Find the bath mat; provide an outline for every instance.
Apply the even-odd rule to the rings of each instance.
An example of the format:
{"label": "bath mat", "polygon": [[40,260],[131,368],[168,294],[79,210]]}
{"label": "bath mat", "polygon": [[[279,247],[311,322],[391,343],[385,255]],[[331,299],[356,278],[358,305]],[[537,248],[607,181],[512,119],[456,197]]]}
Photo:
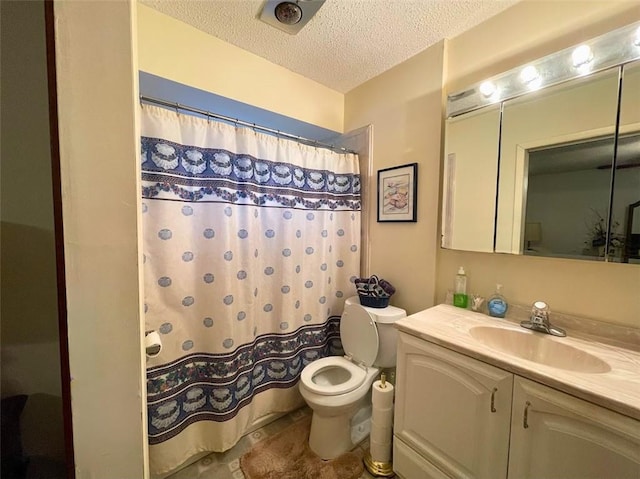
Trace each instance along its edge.
{"label": "bath mat", "polygon": [[355,452],[348,452],[332,460],[325,461],[321,459],[309,449],[308,442],[311,418],[309,417],[296,422],[280,432],[254,445],[252,449],[240,458],[240,465],[246,479],[358,479],[364,472],[360,448]]}

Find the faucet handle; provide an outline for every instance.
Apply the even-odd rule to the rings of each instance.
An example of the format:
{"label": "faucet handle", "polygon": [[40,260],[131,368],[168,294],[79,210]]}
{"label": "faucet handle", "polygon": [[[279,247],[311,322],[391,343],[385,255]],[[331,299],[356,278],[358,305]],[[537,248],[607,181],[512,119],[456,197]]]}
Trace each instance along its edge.
{"label": "faucet handle", "polygon": [[566,336],[566,332],[562,329],[551,325],[549,320],[550,312],[549,306],[544,301],[535,301],[532,306],[531,316],[529,321],[523,321],[520,323],[522,327],[549,334],[556,336],[562,337]]}
{"label": "faucet handle", "polygon": [[532,307],[531,322],[535,324],[542,325],[549,322],[550,309],[547,303],[543,301],[535,301]]}

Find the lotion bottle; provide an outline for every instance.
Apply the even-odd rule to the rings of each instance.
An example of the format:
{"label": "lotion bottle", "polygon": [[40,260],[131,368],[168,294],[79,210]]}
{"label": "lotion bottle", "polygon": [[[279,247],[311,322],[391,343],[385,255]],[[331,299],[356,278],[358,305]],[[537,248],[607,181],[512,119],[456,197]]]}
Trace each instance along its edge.
{"label": "lotion bottle", "polygon": [[508,308],[508,304],[501,292],[502,286],[501,284],[496,284],[496,292],[492,295],[488,301],[487,306],[488,311],[490,316],[500,318],[504,318],[506,314]]}
{"label": "lotion bottle", "polygon": [[455,278],[455,283],[453,301],[454,306],[462,308],[467,308],[468,302],[468,297],[466,293],[467,283],[467,278],[463,267],[461,265]]}

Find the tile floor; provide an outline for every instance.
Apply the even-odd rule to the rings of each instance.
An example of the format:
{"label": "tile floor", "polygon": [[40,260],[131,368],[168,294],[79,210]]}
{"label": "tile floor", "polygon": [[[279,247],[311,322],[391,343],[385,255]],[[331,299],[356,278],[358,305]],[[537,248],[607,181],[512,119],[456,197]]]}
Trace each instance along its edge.
{"label": "tile floor", "polygon": [[[240,457],[251,448],[253,444],[279,432],[295,421],[311,414],[311,410],[307,406],[290,413],[242,438],[233,448],[223,453],[213,453],[188,466],[168,477],[167,479],[245,479],[239,464]],[[369,446],[368,438],[357,446],[366,452]],[[373,479],[374,477],[365,470],[360,479]]]}

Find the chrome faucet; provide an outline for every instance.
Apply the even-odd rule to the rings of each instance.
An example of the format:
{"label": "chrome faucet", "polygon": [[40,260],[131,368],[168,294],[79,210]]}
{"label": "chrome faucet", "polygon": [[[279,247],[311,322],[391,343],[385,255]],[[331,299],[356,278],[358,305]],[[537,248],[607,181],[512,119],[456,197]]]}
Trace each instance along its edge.
{"label": "chrome faucet", "polygon": [[552,326],[549,319],[550,313],[549,305],[542,301],[537,301],[533,303],[530,320],[520,322],[522,327],[536,331],[560,337],[565,337],[566,333],[563,329]]}

